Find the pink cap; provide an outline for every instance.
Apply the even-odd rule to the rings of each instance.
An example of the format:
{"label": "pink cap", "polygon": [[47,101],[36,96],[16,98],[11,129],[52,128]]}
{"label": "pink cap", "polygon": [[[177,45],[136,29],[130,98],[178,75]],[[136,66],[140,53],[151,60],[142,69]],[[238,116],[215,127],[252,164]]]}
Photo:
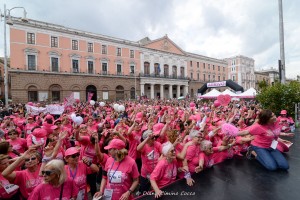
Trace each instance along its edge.
{"label": "pink cap", "polygon": [[33,130],[32,135],[34,135],[36,137],[43,138],[41,137],[46,137],[47,133],[48,132],[44,129],[40,128],[36,128],[35,130],[34,128],[34,132]]}
{"label": "pink cap", "polygon": [[60,127],[56,126],[58,125],[54,125],[50,127],[53,131],[54,130]]}
{"label": "pink cap", "polygon": [[154,125],[153,128],[153,134],[155,135],[159,134],[162,129],[163,128],[165,124],[161,123],[158,123]]}
{"label": "pink cap", "polygon": [[119,150],[125,148],[125,144],[122,140],[118,139],[112,139],[109,144],[109,145],[103,148],[106,150],[113,149],[117,149]]}
{"label": "pink cap", "polygon": [[72,147],[68,148],[65,152],[65,156],[69,156],[74,154],[79,153],[79,152],[76,147]]}
{"label": "pink cap", "polygon": [[287,111],[285,110],[283,110],[279,113],[285,115],[287,114]]}
{"label": "pink cap", "polygon": [[48,119],[52,119],[53,118],[52,115],[48,115],[50,114],[46,115],[46,117],[44,118]]}

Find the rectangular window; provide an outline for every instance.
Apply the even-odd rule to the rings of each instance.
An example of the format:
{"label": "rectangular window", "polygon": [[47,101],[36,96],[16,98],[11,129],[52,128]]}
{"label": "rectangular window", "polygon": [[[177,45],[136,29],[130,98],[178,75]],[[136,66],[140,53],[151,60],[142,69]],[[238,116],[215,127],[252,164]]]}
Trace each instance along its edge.
{"label": "rectangular window", "polygon": [[210,64],[208,64],[208,70],[210,70]]}
{"label": "rectangular window", "polygon": [[130,66],[130,74],[134,74],[135,73],[134,70],[135,66]]}
{"label": "rectangular window", "polygon": [[117,74],[120,75],[122,74],[122,65],[121,64],[117,64]]}
{"label": "rectangular window", "polygon": [[72,50],[78,50],[78,41],[76,40],[72,40]]}
{"label": "rectangular window", "polygon": [[28,91],[28,101],[33,102],[37,102],[38,100],[38,92],[36,91]]}
{"label": "rectangular window", "polygon": [[58,62],[58,58],[54,57],[51,57],[51,68],[52,72],[58,72],[59,65]]}
{"label": "rectangular window", "polygon": [[192,61],[190,61],[190,67],[192,67]]}
{"label": "rectangular window", "polygon": [[200,76],[198,72],[197,74],[197,80],[199,81],[200,80]]}
{"label": "rectangular window", "polygon": [[52,36],[51,37],[51,47],[58,47],[58,37]]}
{"label": "rectangular window", "polygon": [[79,64],[78,60],[72,59],[72,65],[73,73],[78,73],[79,71]]}
{"label": "rectangular window", "polygon": [[215,66],[213,64],[213,70],[215,70]]}
{"label": "rectangular window", "polygon": [[208,75],[208,81],[210,81],[210,75]]}
{"label": "rectangular window", "polygon": [[225,72],[225,67],[223,67],[223,72]]}
{"label": "rectangular window", "polygon": [[60,91],[52,91],[52,101],[60,101]]}
{"label": "rectangular window", "polygon": [[219,75],[218,77],[218,81],[222,80],[221,79]]}
{"label": "rectangular window", "polygon": [[107,73],[108,75],[108,70],[107,63],[102,63],[102,74],[106,75]]}
{"label": "rectangular window", "polygon": [[215,81],[215,75],[213,75],[213,81]]}
{"label": "rectangular window", "polygon": [[88,61],[88,72],[89,74],[93,74],[94,72],[94,67],[93,69],[94,62],[92,61]]}
{"label": "rectangular window", "polygon": [[193,73],[191,73],[191,80],[193,80]]}
{"label": "rectangular window", "polygon": [[108,98],[108,91],[103,91],[103,100],[107,100]]}
{"label": "rectangular window", "polygon": [[106,45],[102,45],[102,54],[107,54],[107,46]]}
{"label": "rectangular window", "polygon": [[36,70],[36,56],[34,55],[28,55],[27,57],[28,61],[27,66],[28,64],[28,70]]}
{"label": "rectangular window", "polygon": [[197,68],[199,68],[199,62],[197,62]]}
{"label": "rectangular window", "polygon": [[130,58],[134,58],[134,50],[130,50]]}
{"label": "rectangular window", "polygon": [[206,77],[204,73],[203,76],[203,81],[206,81]]}
{"label": "rectangular window", "polygon": [[205,69],[205,63],[203,63],[203,69]]}
{"label": "rectangular window", "polygon": [[218,71],[220,71],[220,66],[218,66]]}
{"label": "rectangular window", "polygon": [[27,44],[35,44],[35,33],[27,33]]}
{"label": "rectangular window", "polygon": [[116,54],[117,56],[121,56],[121,48],[117,48],[116,50]]}
{"label": "rectangular window", "polygon": [[235,76],[232,76],[232,80],[235,81]]}
{"label": "rectangular window", "polygon": [[88,52],[93,52],[93,43],[88,43]]}

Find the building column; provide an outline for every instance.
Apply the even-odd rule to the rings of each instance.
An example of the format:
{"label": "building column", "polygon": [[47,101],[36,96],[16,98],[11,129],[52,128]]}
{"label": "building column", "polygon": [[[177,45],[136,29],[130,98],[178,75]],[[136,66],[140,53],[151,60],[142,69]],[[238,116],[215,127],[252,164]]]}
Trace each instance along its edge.
{"label": "building column", "polygon": [[171,84],[170,86],[169,84],[169,98],[172,99],[173,98],[173,94],[172,89],[173,89]]}
{"label": "building column", "polygon": [[154,99],[155,98],[154,93],[154,85],[155,84],[151,83],[151,92],[150,93],[151,99]]}
{"label": "building column", "polygon": [[177,85],[177,98],[181,97],[180,96],[180,85]]}
{"label": "building column", "polygon": [[184,87],[184,95],[185,97],[188,93],[188,86],[186,84]]}
{"label": "building column", "polygon": [[144,88],[145,84],[140,84],[140,96],[144,96],[145,94]]}
{"label": "building column", "polygon": [[161,100],[164,99],[164,86],[162,83],[160,86],[160,98]]}

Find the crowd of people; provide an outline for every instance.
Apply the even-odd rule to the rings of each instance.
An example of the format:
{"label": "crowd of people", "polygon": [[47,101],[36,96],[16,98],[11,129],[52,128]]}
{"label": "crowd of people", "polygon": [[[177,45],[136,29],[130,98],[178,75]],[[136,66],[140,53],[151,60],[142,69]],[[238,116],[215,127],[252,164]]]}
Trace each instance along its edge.
{"label": "crowd of people", "polygon": [[22,104],[14,105],[10,110],[1,110],[0,145],[0,199],[27,199],[31,200],[54,199],[68,199],[87,200],[89,192],[95,200],[104,195],[106,199],[119,200],[133,199],[138,194],[142,195],[152,191],[157,199],[163,194],[163,187],[178,179],[186,179],[187,187],[197,184],[192,177],[193,173],[198,173],[219,163],[237,156],[243,156],[257,161],[268,170],[289,170],[289,165],[282,153],[287,152],[292,144],[280,136],[293,136],[291,128],[294,122],[285,110],[281,111],[280,116],[276,117],[272,111],[262,109],[260,105],[253,100],[249,101],[233,101],[226,105],[217,105],[212,101],[195,101],[187,100],[148,100],[119,102],[124,108],[118,110],[114,103],[104,102],[94,104],[76,101],[73,105],[68,106],[61,115],[54,115],[47,113],[30,114]]}

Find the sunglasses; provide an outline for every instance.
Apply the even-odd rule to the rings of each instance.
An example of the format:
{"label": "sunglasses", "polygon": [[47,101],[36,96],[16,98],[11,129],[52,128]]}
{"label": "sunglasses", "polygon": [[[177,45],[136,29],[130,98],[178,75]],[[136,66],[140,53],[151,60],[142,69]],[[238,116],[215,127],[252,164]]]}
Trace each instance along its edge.
{"label": "sunglasses", "polygon": [[33,158],[29,158],[25,159],[25,162],[33,161],[36,160],[36,157],[31,157]]}
{"label": "sunglasses", "polygon": [[47,171],[43,171],[41,172],[43,176],[44,175],[49,176],[54,173],[54,171],[48,170]]}
{"label": "sunglasses", "polygon": [[79,154],[77,153],[75,154],[74,154],[70,156],[71,158],[75,158],[79,157]]}
{"label": "sunglasses", "polygon": [[18,133],[12,132],[14,133],[10,133],[7,135],[18,135]]}

